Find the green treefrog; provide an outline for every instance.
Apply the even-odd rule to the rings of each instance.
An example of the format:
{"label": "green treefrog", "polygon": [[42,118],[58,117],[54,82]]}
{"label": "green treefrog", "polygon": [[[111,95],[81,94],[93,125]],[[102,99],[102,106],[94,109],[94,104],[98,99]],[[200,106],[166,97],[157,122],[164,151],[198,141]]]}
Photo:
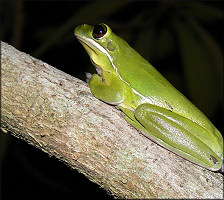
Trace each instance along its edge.
{"label": "green treefrog", "polygon": [[93,74],[89,83],[92,94],[97,98],[105,102],[119,107],[123,113],[125,119],[151,139],[160,145],[186,159],[196,164],[213,171],[219,170],[222,166],[223,148],[223,139],[221,134],[205,115],[169,82],[146,60],[138,53],[125,41],[114,33],[108,25],[102,23],[94,27],[86,24],[76,27],[74,34],[84,47],[88,53],[92,62],[96,68],[97,74]]}

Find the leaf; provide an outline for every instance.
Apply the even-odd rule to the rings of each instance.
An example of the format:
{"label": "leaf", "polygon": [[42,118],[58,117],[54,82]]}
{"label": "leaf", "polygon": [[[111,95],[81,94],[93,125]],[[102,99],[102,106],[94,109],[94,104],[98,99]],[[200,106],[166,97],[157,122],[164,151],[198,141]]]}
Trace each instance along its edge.
{"label": "leaf", "polygon": [[[219,19],[222,20],[223,18],[223,11],[218,7],[216,7],[213,5],[199,2],[185,2],[185,4],[187,7],[187,11],[189,16],[193,16],[198,18],[199,19],[207,22],[211,22],[211,21]],[[215,5],[217,5],[216,3]]]}
{"label": "leaf", "polygon": [[156,60],[159,60],[163,58],[173,51],[174,49],[174,38],[173,38],[171,33],[170,30],[166,29],[162,29],[159,33],[157,37],[155,48],[156,54]]}

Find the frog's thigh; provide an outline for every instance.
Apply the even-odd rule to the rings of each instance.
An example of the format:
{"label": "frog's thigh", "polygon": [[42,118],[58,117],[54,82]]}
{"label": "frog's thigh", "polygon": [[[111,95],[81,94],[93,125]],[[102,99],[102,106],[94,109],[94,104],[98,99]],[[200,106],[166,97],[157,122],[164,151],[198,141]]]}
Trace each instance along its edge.
{"label": "frog's thigh", "polygon": [[218,169],[221,164],[221,160],[212,149],[211,149],[197,137],[197,133],[192,134],[192,131],[198,131],[203,128],[198,125],[194,123],[190,120],[168,110],[151,104],[145,103],[137,107],[135,113],[135,117],[147,130],[149,135],[154,139],[160,144],[165,147],[171,150],[189,160],[196,163],[207,167],[208,168],[212,168],[217,166]]}
{"label": "frog's thigh", "polygon": [[103,78],[96,74],[93,75],[91,80],[90,81],[90,88],[93,95],[97,98],[109,103],[113,104],[117,104],[123,101],[124,97],[124,87],[122,83],[118,78],[118,77],[108,72],[103,71],[102,74]]}

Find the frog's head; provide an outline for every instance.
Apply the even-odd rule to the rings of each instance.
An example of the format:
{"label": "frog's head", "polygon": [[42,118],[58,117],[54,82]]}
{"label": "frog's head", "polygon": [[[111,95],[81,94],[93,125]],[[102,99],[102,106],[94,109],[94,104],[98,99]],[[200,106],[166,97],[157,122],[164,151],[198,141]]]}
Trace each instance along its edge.
{"label": "frog's head", "polygon": [[101,75],[101,70],[109,71],[115,73],[116,73],[117,69],[115,62],[120,50],[120,44],[126,43],[125,41],[112,32],[111,28],[105,24],[102,23],[95,26],[95,27],[84,24],[75,28],[74,34],[84,47],[88,53],[90,57],[92,62],[95,66],[99,75]]}

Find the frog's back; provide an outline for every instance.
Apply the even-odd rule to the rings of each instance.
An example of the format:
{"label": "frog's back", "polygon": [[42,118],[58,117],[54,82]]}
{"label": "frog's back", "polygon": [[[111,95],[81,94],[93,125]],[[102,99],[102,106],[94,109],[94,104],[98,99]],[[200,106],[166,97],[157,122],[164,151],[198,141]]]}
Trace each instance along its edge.
{"label": "frog's back", "polygon": [[120,62],[118,58],[119,65],[118,72],[123,80],[132,88],[138,93],[143,96],[147,99],[148,103],[162,107],[178,114],[187,118],[203,127],[210,132],[213,133],[215,128],[206,116],[193,104],[167,80],[146,60],[139,54],[135,50],[130,47],[128,51],[123,50],[122,57]]}

